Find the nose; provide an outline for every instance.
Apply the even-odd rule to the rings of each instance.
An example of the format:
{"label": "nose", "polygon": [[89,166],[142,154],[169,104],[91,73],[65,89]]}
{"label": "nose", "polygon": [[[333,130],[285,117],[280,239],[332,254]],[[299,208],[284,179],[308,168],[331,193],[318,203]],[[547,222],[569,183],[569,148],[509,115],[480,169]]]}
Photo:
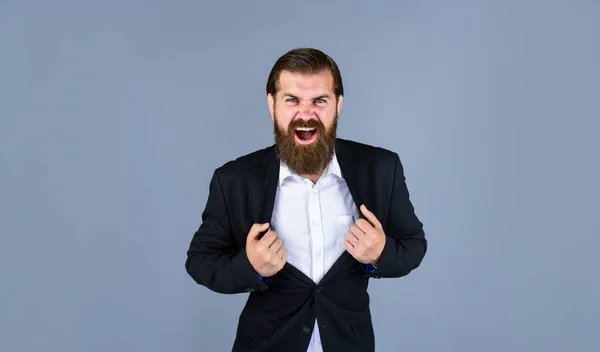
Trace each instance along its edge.
{"label": "nose", "polygon": [[308,102],[303,102],[299,107],[299,109],[297,117],[305,120],[309,120],[314,118],[315,117],[315,113],[314,106],[312,103]]}

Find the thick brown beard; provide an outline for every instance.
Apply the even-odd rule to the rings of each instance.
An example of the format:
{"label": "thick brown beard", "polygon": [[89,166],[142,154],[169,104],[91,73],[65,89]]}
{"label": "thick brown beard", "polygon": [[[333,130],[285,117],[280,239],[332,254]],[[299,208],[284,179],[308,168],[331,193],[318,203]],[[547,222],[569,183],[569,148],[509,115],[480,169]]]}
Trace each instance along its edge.
{"label": "thick brown beard", "polygon": [[[287,134],[278,127],[276,116],[274,119],[274,130],[276,150],[280,159],[289,167],[291,171],[299,175],[318,175],[322,173],[332,159],[335,150],[337,123],[338,118],[337,113],[328,131],[320,120],[308,120],[310,121],[298,120],[294,121],[288,128]],[[300,145],[295,140],[295,128],[300,127],[316,128],[319,134],[315,142],[308,145]]]}

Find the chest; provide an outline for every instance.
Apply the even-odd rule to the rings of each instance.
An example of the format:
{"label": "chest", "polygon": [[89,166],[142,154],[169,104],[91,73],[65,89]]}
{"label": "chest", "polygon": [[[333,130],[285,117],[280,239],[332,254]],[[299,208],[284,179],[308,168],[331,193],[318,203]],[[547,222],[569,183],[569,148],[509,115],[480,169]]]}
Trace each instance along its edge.
{"label": "chest", "polygon": [[308,186],[304,184],[289,184],[278,187],[274,204],[271,225],[289,248],[312,253],[318,253],[318,249],[328,250],[343,249],[343,244],[352,224],[359,218],[359,212],[344,181],[331,184],[325,187]]}

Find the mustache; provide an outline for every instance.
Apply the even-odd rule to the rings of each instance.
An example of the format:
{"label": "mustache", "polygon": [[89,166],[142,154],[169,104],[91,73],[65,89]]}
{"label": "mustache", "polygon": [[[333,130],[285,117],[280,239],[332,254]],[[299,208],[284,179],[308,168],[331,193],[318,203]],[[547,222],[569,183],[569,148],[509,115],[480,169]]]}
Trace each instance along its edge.
{"label": "mustache", "polygon": [[289,129],[291,130],[295,130],[297,128],[315,128],[318,130],[325,130],[325,127],[321,121],[312,119],[310,120],[297,120],[293,122],[289,125]]}

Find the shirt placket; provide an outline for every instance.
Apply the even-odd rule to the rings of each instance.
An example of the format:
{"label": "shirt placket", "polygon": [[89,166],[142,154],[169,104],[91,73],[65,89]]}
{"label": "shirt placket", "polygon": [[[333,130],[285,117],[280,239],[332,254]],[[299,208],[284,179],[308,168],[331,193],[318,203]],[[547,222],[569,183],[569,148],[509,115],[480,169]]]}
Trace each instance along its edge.
{"label": "shirt placket", "polygon": [[321,221],[321,214],[319,194],[319,188],[315,185],[310,192],[309,197],[309,216],[311,240],[312,244],[311,249],[312,272],[313,280],[318,283],[324,274],[324,257],[323,252],[324,246],[323,233],[323,229]]}

